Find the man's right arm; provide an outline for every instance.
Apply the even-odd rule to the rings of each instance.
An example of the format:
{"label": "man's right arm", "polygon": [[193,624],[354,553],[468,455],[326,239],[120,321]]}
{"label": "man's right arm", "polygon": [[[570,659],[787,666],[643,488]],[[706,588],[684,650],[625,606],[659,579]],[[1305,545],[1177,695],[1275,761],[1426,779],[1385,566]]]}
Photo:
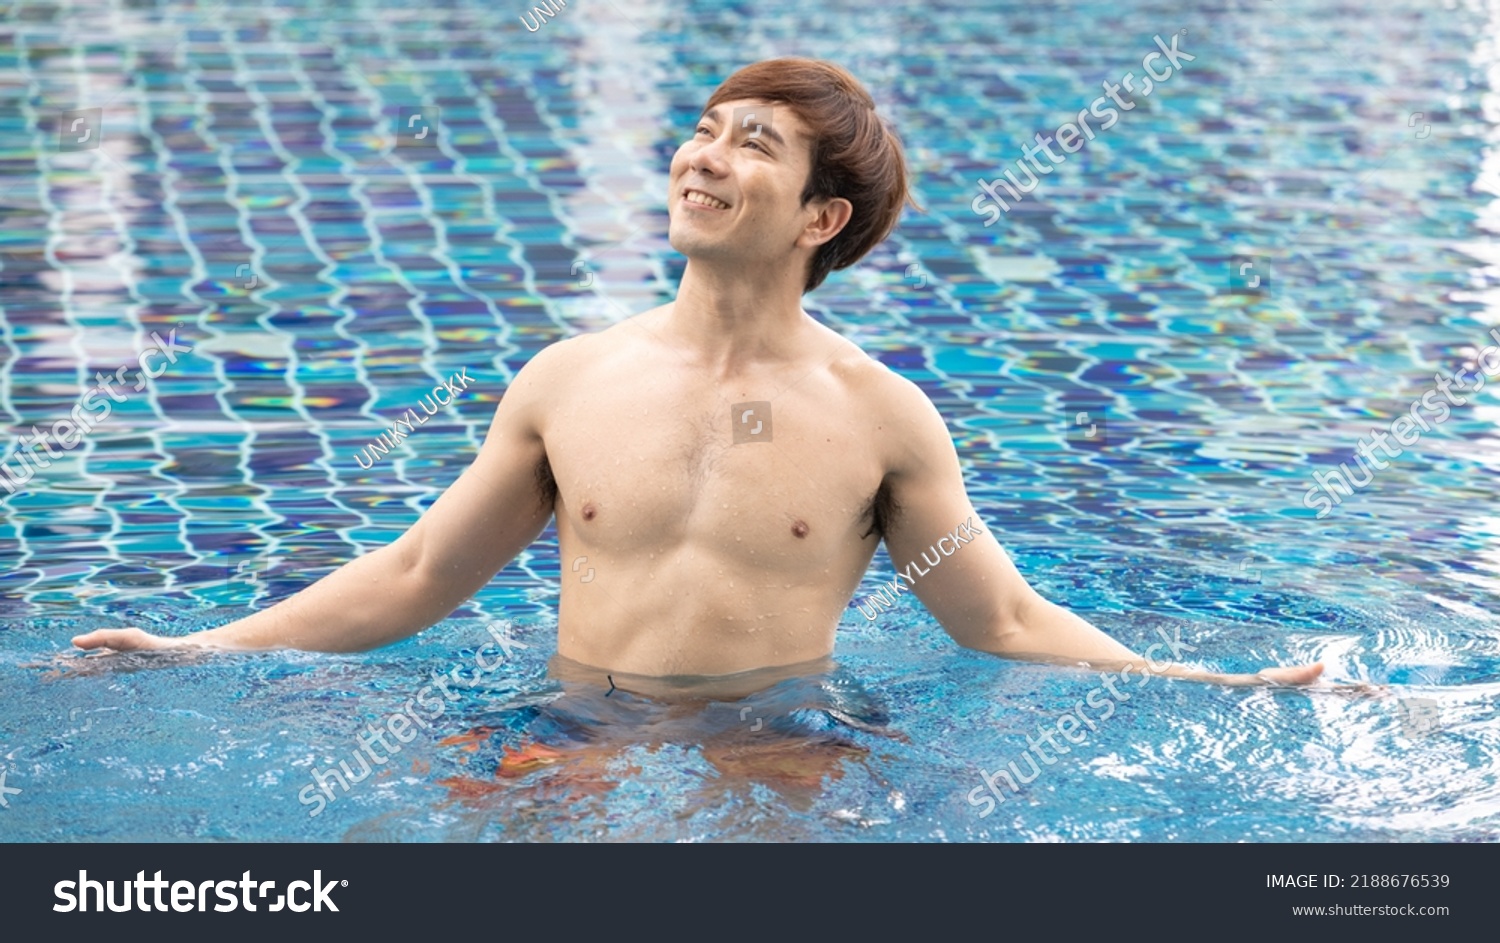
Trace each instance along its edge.
{"label": "man's right arm", "polygon": [[553,513],[537,475],[545,454],[541,429],[551,388],[566,374],[567,340],[540,351],[516,376],[497,408],[488,433],[475,460],[406,533],[392,543],[357,558],[275,605],[224,626],[176,638],[153,636],[138,629],[98,630],[73,638],[73,644],[84,649],[142,650],[195,648],[241,650],[288,648],[321,651],[355,651],[377,647],[410,636],[443,619],[476,592],[542,532]]}

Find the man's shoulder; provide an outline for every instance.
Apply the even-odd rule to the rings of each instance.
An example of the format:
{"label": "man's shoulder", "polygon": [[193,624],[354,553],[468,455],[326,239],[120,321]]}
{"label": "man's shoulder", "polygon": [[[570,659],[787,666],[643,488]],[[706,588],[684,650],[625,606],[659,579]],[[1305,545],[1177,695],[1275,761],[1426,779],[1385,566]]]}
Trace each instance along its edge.
{"label": "man's shoulder", "polygon": [[846,339],[847,348],[841,348],[830,364],[830,371],[840,379],[848,393],[851,406],[866,418],[870,433],[880,443],[886,472],[901,473],[928,467],[933,458],[951,451],[952,445],[947,425],[936,406],[920,386]]}
{"label": "man's shoulder", "polygon": [[903,415],[914,411],[925,413],[934,407],[919,386],[846,338],[839,337],[841,342],[829,364],[830,372],[842,381],[852,397],[884,415]]}
{"label": "man's shoulder", "polygon": [[641,330],[648,318],[666,306],[661,306],[615,323],[602,330],[577,334],[554,342],[536,353],[526,365],[537,364],[540,371],[572,373],[615,353],[624,353],[629,346],[640,339]]}
{"label": "man's shoulder", "polygon": [[519,376],[537,379],[553,385],[578,376],[579,371],[584,370],[621,346],[628,338],[620,332],[623,322],[599,332],[580,333],[555,341],[537,351],[526,363]]}

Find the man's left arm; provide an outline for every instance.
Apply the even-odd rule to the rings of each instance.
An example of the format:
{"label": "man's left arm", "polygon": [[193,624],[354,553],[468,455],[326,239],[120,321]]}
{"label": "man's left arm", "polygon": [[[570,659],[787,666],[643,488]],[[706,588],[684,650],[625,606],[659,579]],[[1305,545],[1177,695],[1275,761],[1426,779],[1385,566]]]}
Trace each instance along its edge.
{"label": "man's left arm", "polygon": [[980,519],[966,493],[959,461],[946,426],[936,409],[916,385],[891,375],[882,425],[890,433],[887,483],[896,508],[886,526],[885,544],[903,585],[915,594],[959,645],[1011,658],[1178,677],[1230,685],[1307,684],[1323,673],[1322,664],[1264,669],[1254,674],[1219,674],[1173,662],[1177,652],[1194,650],[1177,638],[1154,643],[1143,658],[1077,615],[1043,598],[1030,586]]}

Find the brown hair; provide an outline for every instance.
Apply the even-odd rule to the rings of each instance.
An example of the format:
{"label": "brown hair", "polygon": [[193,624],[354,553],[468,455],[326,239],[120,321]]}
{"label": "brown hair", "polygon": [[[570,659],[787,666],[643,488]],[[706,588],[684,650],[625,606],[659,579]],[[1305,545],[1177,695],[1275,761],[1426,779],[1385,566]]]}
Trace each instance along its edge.
{"label": "brown hair", "polygon": [[906,163],[899,137],[875,111],[875,101],[850,73],[833,63],[796,56],[758,62],[736,71],[717,88],[703,108],[704,112],[727,100],[754,99],[788,106],[812,132],[811,172],[800,198],[804,206],[811,200],[841,197],[852,203],[852,216],[843,229],[817,250],[810,262],[804,293],[819,287],[831,270],[848,268],[893,232],[904,204],[910,199]]}

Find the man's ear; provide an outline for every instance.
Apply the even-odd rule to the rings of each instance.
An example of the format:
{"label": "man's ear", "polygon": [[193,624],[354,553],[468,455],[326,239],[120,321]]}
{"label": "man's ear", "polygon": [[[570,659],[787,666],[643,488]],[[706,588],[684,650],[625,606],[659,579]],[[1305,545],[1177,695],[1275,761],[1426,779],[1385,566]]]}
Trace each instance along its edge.
{"label": "man's ear", "polygon": [[847,199],[835,197],[809,203],[807,208],[813,215],[795,244],[800,247],[814,248],[831,240],[844,228],[852,217],[852,205]]}

